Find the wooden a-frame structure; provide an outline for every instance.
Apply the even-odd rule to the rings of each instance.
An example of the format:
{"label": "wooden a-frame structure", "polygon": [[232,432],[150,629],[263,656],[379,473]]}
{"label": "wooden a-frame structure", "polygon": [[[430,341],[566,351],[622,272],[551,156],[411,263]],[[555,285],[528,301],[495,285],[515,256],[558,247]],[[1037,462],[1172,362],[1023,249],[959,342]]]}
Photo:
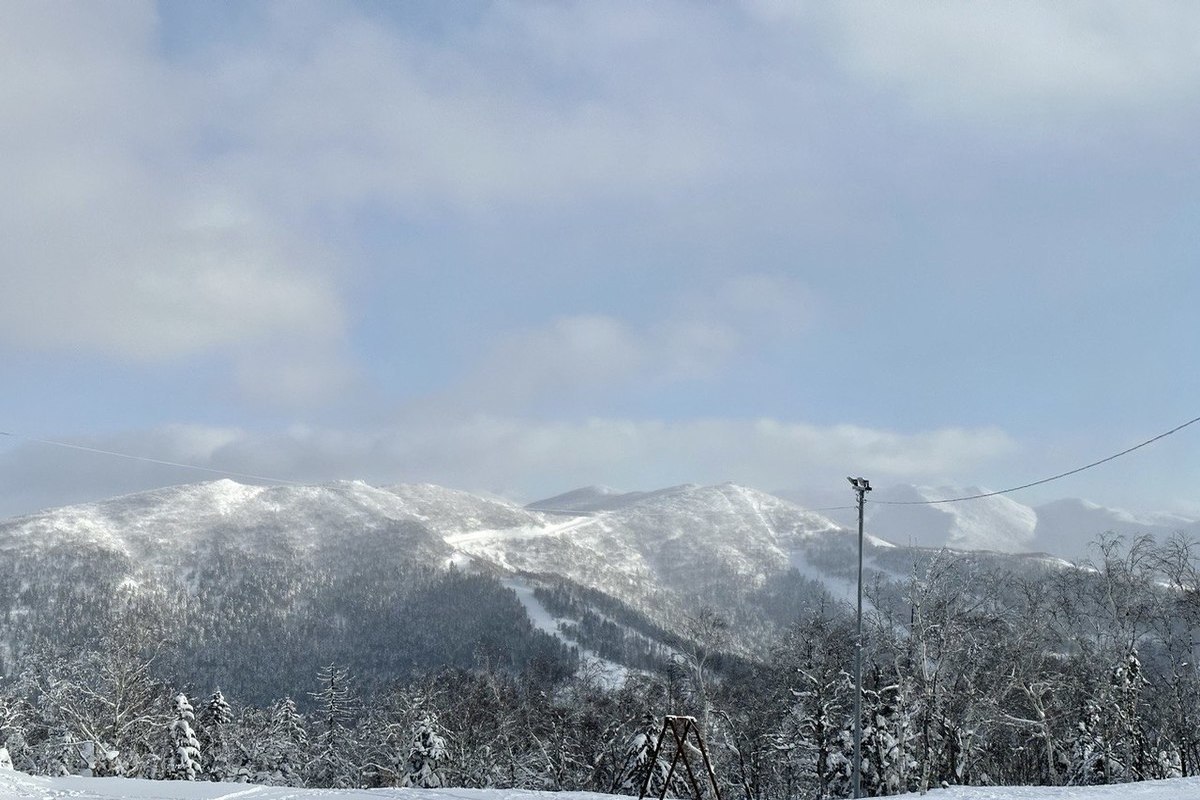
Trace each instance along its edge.
{"label": "wooden a-frame structure", "polygon": [[[650,757],[651,768],[648,772],[639,793],[639,800],[645,799],[653,773],[653,765],[657,764],[669,731],[675,746],[673,756],[658,799],[664,800],[666,794],[678,763],[682,762],[685,775],[691,788],[695,800],[703,800],[704,796],[688,755],[689,750],[699,752],[714,800],[721,800],[719,789],[703,738],[694,717],[668,715],[663,718],[663,725]],[[695,741],[689,743],[689,736]]]}

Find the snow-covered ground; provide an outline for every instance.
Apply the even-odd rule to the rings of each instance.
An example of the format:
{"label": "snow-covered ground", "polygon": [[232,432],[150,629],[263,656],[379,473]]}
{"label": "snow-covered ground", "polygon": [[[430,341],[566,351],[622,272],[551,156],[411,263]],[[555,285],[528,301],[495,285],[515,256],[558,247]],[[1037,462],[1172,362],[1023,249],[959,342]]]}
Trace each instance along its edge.
{"label": "snow-covered ground", "polygon": [[[323,790],[196,782],[138,780],[134,779],[69,777],[52,778],[31,776],[4,769],[0,774],[0,800],[166,800],[331,800],[330,795],[349,800],[505,800],[610,800],[614,796],[583,792],[542,792],[518,790],[421,789]],[[1200,778],[1179,779],[1097,787],[960,787],[931,791],[927,797],[944,800],[1131,800],[1200,800]],[[910,799],[919,795],[901,795]]]}

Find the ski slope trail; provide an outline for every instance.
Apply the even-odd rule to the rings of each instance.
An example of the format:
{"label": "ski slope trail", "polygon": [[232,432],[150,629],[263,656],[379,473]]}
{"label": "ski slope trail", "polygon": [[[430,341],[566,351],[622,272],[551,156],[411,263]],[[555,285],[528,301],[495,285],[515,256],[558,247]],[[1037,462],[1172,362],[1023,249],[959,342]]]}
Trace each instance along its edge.
{"label": "ski slope trail", "polygon": [[556,536],[567,534],[600,522],[603,515],[576,517],[561,523],[542,526],[526,526],[504,529],[488,529],[448,535],[444,537],[444,541],[451,546],[457,546],[463,544]]}

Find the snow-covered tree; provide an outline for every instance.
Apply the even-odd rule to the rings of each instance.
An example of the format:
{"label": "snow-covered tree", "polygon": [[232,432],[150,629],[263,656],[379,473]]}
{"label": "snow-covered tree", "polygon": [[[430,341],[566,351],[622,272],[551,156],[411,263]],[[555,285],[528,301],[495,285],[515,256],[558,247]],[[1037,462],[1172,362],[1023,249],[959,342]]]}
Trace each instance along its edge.
{"label": "snow-covered tree", "polygon": [[49,731],[47,736],[37,749],[35,756],[35,766],[38,773],[51,776],[63,776],[79,773],[87,767],[80,754],[80,741],[69,731],[61,726]]}
{"label": "snow-covered tree", "polygon": [[425,712],[415,727],[411,741],[403,785],[421,788],[435,788],[444,785],[439,769],[447,757],[447,750],[442,728],[438,723],[436,713]]}
{"label": "snow-covered tree", "polygon": [[851,679],[848,674],[815,664],[808,669],[798,670],[799,689],[793,689],[794,701],[791,720],[797,740],[792,746],[798,745],[810,754],[812,772],[816,782],[816,798],[829,797],[830,784],[839,773],[845,773],[848,763],[839,748],[840,734],[845,726],[848,701],[852,698]]}
{"label": "snow-covered tree", "polygon": [[1113,698],[1113,724],[1115,728],[1115,738],[1119,743],[1119,752],[1122,769],[1118,779],[1122,781],[1143,780],[1152,776],[1157,761],[1148,744],[1141,719],[1140,706],[1142,690],[1147,683],[1141,662],[1136,649],[1131,649],[1113,670],[1110,680]]}
{"label": "snow-covered tree", "polygon": [[0,748],[4,749],[8,759],[9,769],[14,768],[14,764],[20,764],[27,756],[27,743],[25,735],[27,708],[19,697],[5,693],[0,695]]}
{"label": "snow-covered tree", "polygon": [[304,754],[308,745],[308,735],[303,717],[299,714],[295,702],[289,697],[277,701],[271,710],[268,730],[259,745],[259,751],[262,755],[254,782],[290,785],[299,781],[304,761]]}
{"label": "snow-covered tree", "polygon": [[348,723],[354,716],[356,705],[351,691],[348,669],[331,664],[321,669],[316,676],[321,689],[310,693],[318,708],[311,718],[316,733],[311,738],[313,748],[312,757],[306,768],[307,781],[312,787],[345,788],[357,785],[359,776],[355,760],[355,743],[352,730]]}
{"label": "snow-covered tree", "polygon": [[[659,796],[668,778],[670,763],[667,757],[659,748],[659,738],[662,724],[649,714],[642,718],[640,727],[627,742],[619,768],[616,772],[612,791],[621,794],[639,794],[645,786],[648,795]],[[666,794],[678,794],[681,787],[681,777],[677,769]]]}
{"label": "snow-covered tree", "polygon": [[165,761],[164,778],[175,780],[195,780],[200,771],[200,745],[192,726],[194,719],[194,710],[186,694],[180,693],[173,698],[173,718],[168,729],[168,749]]}
{"label": "snow-covered tree", "polygon": [[[878,689],[864,688],[862,704],[863,712],[860,779],[863,792],[869,796],[892,795],[914,790],[919,780],[919,763],[915,754],[916,739],[911,711],[906,705],[903,691],[899,685],[893,684]],[[853,761],[853,719],[840,735],[841,753],[831,755],[831,785],[834,796],[849,794]]]}
{"label": "snow-covered tree", "polygon": [[1085,702],[1075,724],[1067,758],[1066,771],[1068,783],[1075,785],[1086,785],[1107,783],[1110,772],[1111,749],[1102,729],[1100,706],[1095,702],[1090,700]]}
{"label": "snow-covered tree", "polygon": [[211,696],[200,714],[198,736],[202,751],[202,774],[206,779],[217,782],[233,780],[236,776],[231,763],[231,756],[228,738],[228,728],[233,720],[232,710],[219,687]]}

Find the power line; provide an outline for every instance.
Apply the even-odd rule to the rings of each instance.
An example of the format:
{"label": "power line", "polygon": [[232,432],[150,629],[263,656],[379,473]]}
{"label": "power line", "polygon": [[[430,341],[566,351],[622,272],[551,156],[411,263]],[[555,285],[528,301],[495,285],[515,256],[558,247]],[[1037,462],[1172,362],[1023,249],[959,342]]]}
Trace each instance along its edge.
{"label": "power line", "polygon": [[935,500],[911,501],[888,501],[872,500],[867,502],[882,505],[930,505],[954,503],[1002,495],[1055,481],[1084,471],[1117,459],[1169,436],[1200,421],[1200,417],[1196,417],[1174,428],[1112,455],[1071,470],[1016,486],[1000,490],[959,497]]}
{"label": "power line", "polygon": [[304,485],[299,482],[273,477],[207,467],[191,464],[108,450],[66,442],[29,437],[0,430],[0,436],[4,436],[44,445],[109,456],[170,467],[192,470],[229,477],[235,477],[286,485]]}

